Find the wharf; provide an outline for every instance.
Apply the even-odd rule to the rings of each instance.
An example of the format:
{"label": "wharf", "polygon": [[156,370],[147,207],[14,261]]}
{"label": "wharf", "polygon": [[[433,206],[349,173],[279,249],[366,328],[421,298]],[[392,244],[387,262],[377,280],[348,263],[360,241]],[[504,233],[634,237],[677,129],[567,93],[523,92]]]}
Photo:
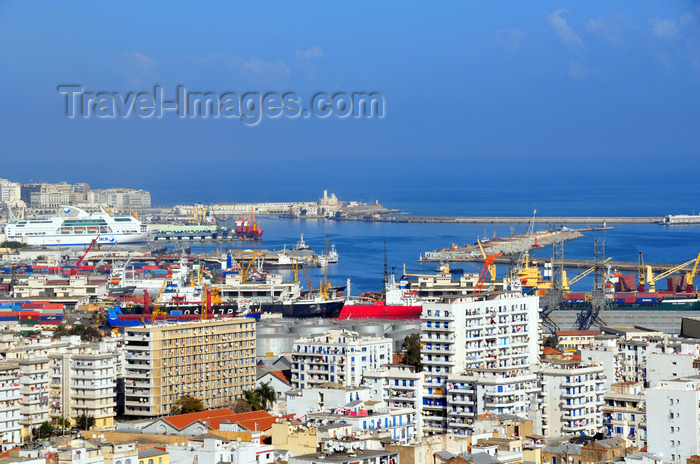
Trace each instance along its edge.
{"label": "wharf", "polygon": [[[574,269],[587,269],[593,267],[595,263],[594,260],[586,259],[574,259],[564,258],[563,263],[565,268]],[[638,271],[639,266],[638,262],[610,261],[606,265],[611,267],[611,269],[621,271]],[[666,263],[645,263],[645,265],[649,265],[654,273],[661,273],[678,266],[678,264]],[[536,258],[529,258],[529,265],[534,267],[545,262],[551,262],[551,258]],[[501,256],[493,259],[495,264],[504,264],[509,265],[512,261],[511,257]],[[452,262],[472,262],[483,263],[484,260],[482,256]],[[678,271],[679,273],[692,270],[693,265],[688,265]]]}
{"label": "wharf", "polygon": [[[530,238],[523,234],[483,241],[482,245],[486,254],[490,255],[499,253],[512,256],[529,250],[534,247],[540,247],[547,246],[553,243],[574,240],[584,236],[581,232],[596,230],[591,228],[576,230],[572,229],[542,230],[536,231]],[[451,248],[426,252],[418,261],[425,262],[473,262],[484,261],[478,244],[459,246],[453,244]]]}
{"label": "wharf", "polygon": [[[529,216],[525,217],[510,217],[496,216],[492,217],[480,216],[426,216],[392,215],[382,215],[377,217],[367,218],[366,221],[379,222],[418,223],[453,223],[476,224],[505,224],[528,223],[533,219]],[[575,225],[598,224],[654,224],[663,222],[663,217],[629,216],[610,217],[598,216],[583,216],[579,217],[559,216],[543,217],[539,215],[535,221],[539,224],[562,224]]]}

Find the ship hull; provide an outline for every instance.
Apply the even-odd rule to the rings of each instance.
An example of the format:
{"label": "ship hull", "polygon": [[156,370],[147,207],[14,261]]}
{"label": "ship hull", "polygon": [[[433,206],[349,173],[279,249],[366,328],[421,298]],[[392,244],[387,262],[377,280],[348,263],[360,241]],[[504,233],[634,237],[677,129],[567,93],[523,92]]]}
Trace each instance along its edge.
{"label": "ship hull", "polygon": [[402,305],[390,305],[354,304],[344,306],[340,314],[339,319],[380,319],[403,320],[419,320],[422,310],[422,305],[400,306]]}
{"label": "ship hull", "polygon": [[[81,235],[73,234],[71,235],[55,235],[27,236],[22,238],[27,245],[34,246],[54,247],[75,246],[89,246],[98,235],[96,234],[87,234]],[[132,233],[130,234],[116,234],[100,235],[97,244],[102,245],[145,244],[150,243],[149,235],[146,233]]]}

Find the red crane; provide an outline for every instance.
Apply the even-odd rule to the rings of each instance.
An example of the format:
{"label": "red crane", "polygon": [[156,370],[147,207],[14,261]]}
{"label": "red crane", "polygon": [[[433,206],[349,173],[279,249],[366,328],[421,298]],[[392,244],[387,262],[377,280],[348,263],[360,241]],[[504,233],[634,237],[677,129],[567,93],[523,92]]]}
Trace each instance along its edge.
{"label": "red crane", "polygon": [[80,265],[86,256],[92,248],[97,242],[99,238],[98,234],[88,247],[84,253],[76,263],[74,267],[68,272],[69,276],[73,276],[74,275],[78,272]]}
{"label": "red crane", "polygon": [[490,255],[485,258],[485,262],[483,267],[481,271],[477,282],[475,285],[474,293],[480,293],[482,289],[485,278],[490,266],[494,265],[494,259],[503,253],[499,253]]}

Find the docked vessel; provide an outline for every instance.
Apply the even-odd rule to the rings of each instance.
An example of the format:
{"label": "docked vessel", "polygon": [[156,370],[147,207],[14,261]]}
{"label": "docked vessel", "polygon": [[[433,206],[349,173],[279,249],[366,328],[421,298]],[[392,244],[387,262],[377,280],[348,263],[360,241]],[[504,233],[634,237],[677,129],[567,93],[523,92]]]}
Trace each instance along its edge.
{"label": "docked vessel", "polygon": [[236,220],[234,232],[236,237],[244,239],[257,240],[261,240],[263,231],[256,222],[254,213],[251,207],[251,210],[247,219],[242,217]]}
{"label": "docked vessel", "polygon": [[86,246],[90,244],[97,238],[97,244],[102,245],[133,244],[149,243],[149,235],[148,226],[132,216],[112,216],[105,212],[91,214],[77,207],[64,206],[62,215],[42,218],[40,217],[12,222],[6,226],[5,233],[7,241],[15,241],[35,246]]}
{"label": "docked vessel", "polygon": [[700,215],[692,215],[683,214],[679,215],[666,215],[660,223],[664,225],[681,225],[696,224],[700,224]]}
{"label": "docked vessel", "polygon": [[339,315],[339,319],[386,319],[409,320],[419,320],[423,306],[422,302],[417,299],[417,292],[411,290],[407,279],[402,278],[399,285],[396,284],[394,275],[392,273],[386,286],[386,290],[382,299],[348,299]]}

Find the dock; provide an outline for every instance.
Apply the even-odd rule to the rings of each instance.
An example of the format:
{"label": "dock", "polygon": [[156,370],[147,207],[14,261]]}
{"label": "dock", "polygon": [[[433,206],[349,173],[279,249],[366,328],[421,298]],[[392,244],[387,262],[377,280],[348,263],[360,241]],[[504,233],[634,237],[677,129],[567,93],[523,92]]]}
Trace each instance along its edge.
{"label": "dock", "polygon": [[[531,216],[509,217],[497,216],[493,217],[487,216],[421,216],[399,215],[379,215],[379,216],[363,219],[372,222],[422,223],[489,224],[515,224],[522,223],[526,224],[530,222]],[[614,217],[598,216],[554,216],[546,217],[538,216],[535,223],[540,224],[574,225],[609,224],[654,224],[663,223],[663,217],[629,216],[631,217],[621,216]],[[351,220],[358,220],[356,217]]]}
{"label": "dock", "polygon": [[[563,242],[577,239],[584,236],[582,232],[596,230],[592,228],[582,229],[564,229],[536,231],[530,238],[525,234],[521,234],[481,241],[486,255],[502,254],[508,256],[518,255],[533,248],[544,247],[556,242]],[[422,262],[474,262],[483,261],[483,256],[478,244],[459,246],[454,244],[449,248],[427,252],[418,260]]]}
{"label": "dock", "polygon": [[[588,259],[573,259],[565,258],[563,261],[564,267],[570,269],[587,269],[594,266],[595,261]],[[609,265],[613,270],[624,271],[632,271],[637,272],[639,267],[638,262],[616,261],[610,261],[605,266]],[[678,266],[678,264],[672,263],[645,263],[645,266],[650,265],[654,273],[661,273]],[[551,258],[542,258],[534,257],[529,259],[529,266],[536,266],[541,265],[546,262],[551,262]],[[508,265],[512,263],[512,257],[500,256],[493,259],[495,264]],[[483,263],[484,259],[480,256],[453,262],[466,262]],[[693,266],[689,264],[677,272],[682,272],[691,271]]]}

